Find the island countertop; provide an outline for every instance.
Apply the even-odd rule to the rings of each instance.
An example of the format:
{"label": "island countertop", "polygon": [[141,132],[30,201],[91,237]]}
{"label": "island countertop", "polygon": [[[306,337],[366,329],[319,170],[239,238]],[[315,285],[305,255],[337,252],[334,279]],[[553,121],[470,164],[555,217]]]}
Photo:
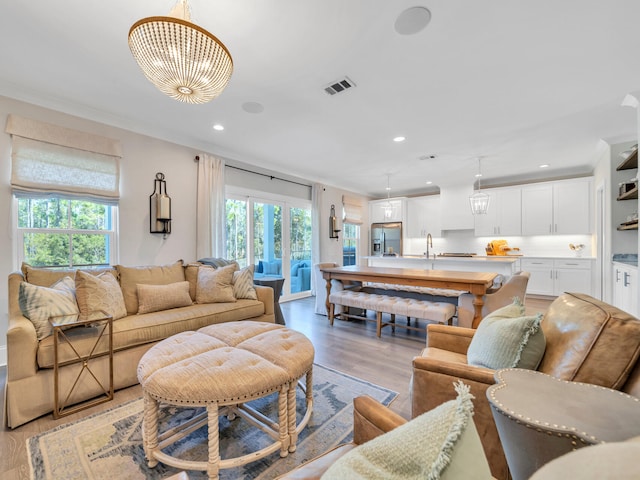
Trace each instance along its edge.
{"label": "island countertop", "polygon": [[388,260],[409,260],[413,261],[418,260],[422,260],[432,262],[447,262],[451,261],[458,262],[486,262],[513,263],[518,259],[522,258],[522,256],[482,256],[478,255],[465,257],[445,256],[431,256],[427,259],[424,255],[405,255],[401,256],[366,256],[365,259]]}
{"label": "island countertop", "polygon": [[508,277],[515,273],[517,266],[517,260],[522,257],[510,256],[475,256],[467,257],[431,256],[427,259],[424,255],[405,255],[403,256],[369,256],[365,257],[369,266],[378,267],[415,268],[433,270],[451,270],[477,272],[494,272]]}

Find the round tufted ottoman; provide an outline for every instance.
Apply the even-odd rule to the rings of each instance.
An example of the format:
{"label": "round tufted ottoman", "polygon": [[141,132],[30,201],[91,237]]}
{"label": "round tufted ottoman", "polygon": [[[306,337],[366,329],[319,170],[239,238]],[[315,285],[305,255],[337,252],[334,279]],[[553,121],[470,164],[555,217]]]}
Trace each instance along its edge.
{"label": "round tufted ottoman", "polygon": [[[182,469],[207,471],[209,479],[217,479],[220,469],[236,467],[259,459],[279,450],[282,457],[295,450],[299,432],[308,424],[312,409],[312,370],[314,355],[313,345],[304,335],[279,325],[261,322],[241,321],[208,326],[196,331],[183,332],[161,341],[144,354],[138,365],[137,375],[143,391],[144,401],[143,437],[145,455],[151,468],[160,462]],[[237,415],[269,434],[276,441],[261,450],[232,459],[221,459],[219,453],[218,417],[221,413],[232,419]],[[167,454],[161,450],[206,424],[208,425],[208,461],[185,461]],[[205,406],[207,410],[198,417],[169,432],[160,433],[158,426],[159,403],[181,406]],[[269,395],[278,392],[278,421],[274,422],[244,403]],[[306,382],[302,387],[306,397],[306,412],[300,423],[296,425],[296,388],[300,379],[306,375]]]}

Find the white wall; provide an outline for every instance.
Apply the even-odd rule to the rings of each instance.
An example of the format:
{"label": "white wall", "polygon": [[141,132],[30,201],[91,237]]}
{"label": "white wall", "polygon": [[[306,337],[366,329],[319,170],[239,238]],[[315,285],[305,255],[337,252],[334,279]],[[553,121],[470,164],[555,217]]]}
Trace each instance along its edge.
{"label": "white wall", "polygon": [[[160,264],[171,263],[179,259],[190,261],[195,260],[195,225],[197,165],[193,160],[197,152],[185,147],[89,121],[0,96],[0,118],[4,127],[7,115],[11,113],[26,117],[120,140],[123,148],[123,157],[121,163],[121,195],[119,213],[119,263],[127,265]],[[10,272],[19,268],[13,255],[11,210],[12,200],[10,185],[11,164],[10,160],[11,138],[3,129],[0,138],[0,245],[2,252],[0,256],[0,364],[6,364],[6,332],[8,321],[7,277]],[[153,191],[155,172],[164,172],[166,179],[168,193],[172,200],[172,232],[165,241],[161,235],[149,234],[149,196]]]}
{"label": "white wall", "polygon": [[[171,143],[0,96],[0,119],[5,123],[9,113],[119,140],[122,144],[123,156],[121,163],[121,193],[119,213],[119,263],[125,265],[169,264],[181,258],[187,262],[196,260],[196,200],[197,164],[194,160],[195,156],[204,153],[191,148]],[[19,268],[13,255],[11,207],[12,199],[10,184],[11,164],[10,160],[11,138],[3,130],[0,136],[0,223],[2,230],[0,234],[0,333],[0,365],[6,364],[6,333],[8,322],[7,278],[9,273]],[[167,183],[167,191],[172,200],[172,232],[167,239],[149,232],[149,196],[153,191],[153,181],[157,172],[164,172]],[[328,220],[330,205],[335,204],[341,229],[342,195],[355,193],[325,186],[322,196],[320,243],[320,260],[342,263],[342,234],[339,241],[329,239]],[[310,188],[250,174],[226,168],[226,184],[277,192],[296,197],[310,199]],[[363,198],[364,222],[360,250],[366,253],[368,224],[367,198]],[[263,171],[282,178],[298,179],[274,172]],[[242,166],[241,162],[228,161],[228,165]],[[311,183],[300,179],[301,183]]]}
{"label": "white wall", "polygon": [[[335,209],[338,222],[338,229],[343,230],[342,221],[342,196],[346,194],[353,197],[358,197],[362,198],[363,210],[363,223],[360,229],[360,241],[358,247],[361,256],[368,255],[368,235],[369,229],[368,206],[369,198],[347,191],[329,186],[323,186],[320,198],[320,254],[319,263],[333,262],[342,266],[342,230],[338,235],[339,239],[329,239],[329,219],[331,204],[335,205]],[[361,261],[362,265],[366,265],[366,260]]]}

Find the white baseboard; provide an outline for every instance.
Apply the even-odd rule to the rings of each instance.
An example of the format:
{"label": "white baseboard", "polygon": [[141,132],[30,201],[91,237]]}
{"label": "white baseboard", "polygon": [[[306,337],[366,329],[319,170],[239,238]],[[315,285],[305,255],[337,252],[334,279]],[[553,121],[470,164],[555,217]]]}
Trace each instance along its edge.
{"label": "white baseboard", "polygon": [[0,345],[0,366],[5,366],[7,363],[7,349],[6,345],[2,345],[1,347]]}

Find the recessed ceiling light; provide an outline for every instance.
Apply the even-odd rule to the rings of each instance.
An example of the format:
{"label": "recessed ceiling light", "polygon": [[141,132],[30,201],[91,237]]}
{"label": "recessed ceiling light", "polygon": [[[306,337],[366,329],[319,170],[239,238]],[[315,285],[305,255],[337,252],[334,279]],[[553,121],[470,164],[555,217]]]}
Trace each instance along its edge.
{"label": "recessed ceiling light", "polygon": [[482,173],[476,173],[475,176],[477,178],[482,177]]}
{"label": "recessed ceiling light", "polygon": [[220,124],[215,124],[213,127],[214,130],[218,131],[222,131],[224,130],[224,126]]}
{"label": "recessed ceiling light", "polygon": [[402,136],[398,136],[393,139],[394,142],[402,142],[406,140],[406,137]]}
{"label": "recessed ceiling light", "polygon": [[431,181],[426,181],[426,185],[430,185],[434,182]]}
{"label": "recessed ceiling light", "polygon": [[547,168],[551,165],[547,164],[543,164],[539,165],[539,168]]}

